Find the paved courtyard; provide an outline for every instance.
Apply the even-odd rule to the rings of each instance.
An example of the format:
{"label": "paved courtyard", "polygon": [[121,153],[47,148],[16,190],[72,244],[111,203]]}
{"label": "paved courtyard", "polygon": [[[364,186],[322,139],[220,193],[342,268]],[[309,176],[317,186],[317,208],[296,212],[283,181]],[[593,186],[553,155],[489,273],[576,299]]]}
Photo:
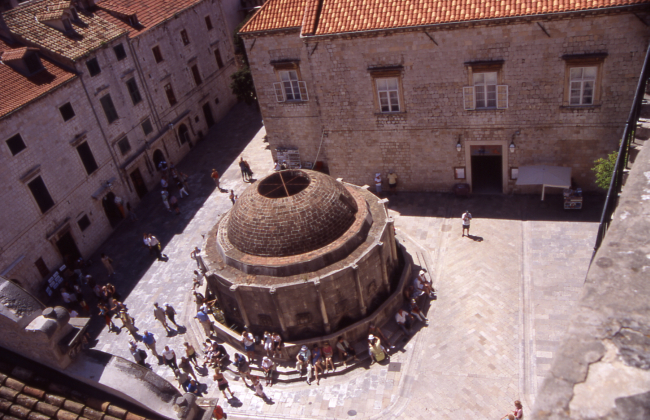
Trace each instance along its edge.
{"label": "paved courtyard", "polygon": [[[430,327],[421,329],[404,347],[398,345],[389,365],[362,366],[344,375],[325,377],[319,386],[300,383],[280,384],[264,389],[273,403],[266,403],[228,373],[237,400],[224,401],[210,377],[200,380],[209,385],[209,397],[217,397],[230,418],[314,418],[497,419],[510,410],[514,399],[522,399],[525,414],[531,409],[536,391],[565,330],[572,305],[578,300],[592,251],[600,208],[599,198],[587,197],[583,212],[563,212],[559,197],[551,195],[542,203],[537,196],[476,196],[461,199],[448,194],[422,193],[401,193],[389,198],[399,237],[411,239],[417,246],[409,245],[409,252],[423,256],[421,264],[428,267],[439,295],[429,308]],[[231,205],[228,194],[217,191],[209,175],[213,167],[223,174],[221,187],[240,193],[245,189],[236,161],[243,155],[259,179],[272,170],[271,152],[264,141],[264,130],[258,113],[252,108],[239,104],[223,121],[215,126],[178,167],[190,176],[190,196],[181,200],[181,216],[166,212],[156,189],[150,193],[137,210],[138,222],[123,221],[97,253],[104,252],[113,258],[117,272],[113,280],[141,330],[149,329],[157,336],[159,353],[166,344],[175,349],[180,358],[184,340],[199,346],[203,332],[193,318],[195,307],[191,300],[192,271],[197,267],[188,255],[194,246],[201,244],[203,235]],[[127,332],[109,333],[99,318],[92,322],[95,348],[130,359]],[[170,303],[178,310],[177,322],[187,328],[167,334],[152,315],[153,303]],[[141,243],[142,232],[152,232],[162,240],[169,262],[155,261]],[[461,237],[460,214],[467,208],[473,215],[471,238]],[[176,385],[171,369],[157,364],[150,355],[152,369]],[[102,265],[95,263],[91,270],[102,283],[107,280]]]}

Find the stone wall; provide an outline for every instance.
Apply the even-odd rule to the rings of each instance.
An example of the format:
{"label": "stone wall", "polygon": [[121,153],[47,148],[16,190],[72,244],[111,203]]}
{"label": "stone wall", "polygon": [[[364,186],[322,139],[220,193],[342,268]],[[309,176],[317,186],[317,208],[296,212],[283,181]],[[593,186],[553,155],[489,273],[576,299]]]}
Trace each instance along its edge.
{"label": "stone wall", "polygon": [[[371,184],[375,173],[394,169],[399,178],[399,190],[448,191],[458,180],[454,179],[454,167],[466,167],[467,182],[472,183],[470,145],[501,145],[503,192],[520,191],[509,178],[510,167],[539,164],[571,166],[576,184],[584,189],[594,189],[593,161],[616,149],[641,66],[648,38],[646,26],[632,13],[606,13],[561,18],[525,19],[510,22],[434,27],[422,30],[301,39],[295,30],[255,36],[247,34],[245,41],[271,149],[281,146],[299,147],[302,161],[313,161],[323,138],[319,160],[326,161],[332,175],[360,185]],[[508,85],[508,109],[464,110],[463,88],[472,84],[472,70],[487,61],[496,63],[500,85]],[[568,107],[568,89],[565,85],[569,55],[599,54],[600,75],[597,81],[595,106]],[[279,81],[273,62],[296,62],[300,79],[306,82],[310,100],[299,102],[277,102],[273,83]],[[379,68],[399,73],[401,113],[381,113],[377,101],[373,76]],[[515,152],[508,151],[512,140],[516,144]],[[455,149],[460,138],[462,152]]]}

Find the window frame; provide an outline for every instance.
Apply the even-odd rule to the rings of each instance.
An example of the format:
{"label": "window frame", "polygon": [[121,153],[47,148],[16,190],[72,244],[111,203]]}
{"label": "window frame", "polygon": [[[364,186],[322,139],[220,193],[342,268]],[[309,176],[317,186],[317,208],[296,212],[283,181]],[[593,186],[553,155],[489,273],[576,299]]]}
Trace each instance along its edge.
{"label": "window frame", "polygon": [[133,77],[124,82],[127,87],[128,92],[131,98],[133,105],[135,106],[141,102],[142,102],[142,97],[139,91],[139,89],[135,77]]}
{"label": "window frame", "polygon": [[[509,86],[504,83],[503,66],[505,61],[501,60],[495,60],[493,61],[469,62],[465,63],[467,69],[468,81],[468,85],[463,87],[463,108],[467,111],[485,111],[504,110],[509,108]],[[478,74],[490,74],[496,72],[495,99],[495,106],[488,106],[488,97],[487,84],[483,85],[486,87],[485,92],[485,106],[477,107],[477,90],[474,76]]]}
{"label": "window frame", "polygon": [[[110,93],[105,94],[107,95],[102,96],[99,100],[105,115],[107,119],[108,124],[111,124],[119,119],[119,114],[118,114],[111,97]],[[108,112],[111,111],[107,109],[107,104],[110,103],[110,107],[112,110],[112,112]]]}
{"label": "window frame", "polygon": [[[7,144],[7,146],[12,156],[16,156],[27,148],[26,144],[20,133],[17,133],[5,140],[5,144]],[[22,144],[22,148],[14,152],[14,151],[8,142],[13,139],[18,138]]]}
{"label": "window frame", "polygon": [[121,61],[127,57],[126,51],[122,42],[119,44],[113,47],[113,50],[115,54],[117,61]]}
{"label": "window frame", "polygon": [[[153,126],[151,122],[150,118],[145,118],[140,125],[142,129],[145,136],[147,136],[153,132],[154,130]],[[145,124],[147,124],[150,128],[150,130],[148,132],[145,128]]]}
{"label": "window frame", "polygon": [[[403,84],[403,66],[392,66],[390,67],[374,67],[368,69],[371,78],[374,107],[375,113],[379,115],[386,115],[404,113],[406,112]],[[382,111],[381,96],[378,83],[379,80],[387,80],[390,79],[396,79],[397,83],[397,99],[398,111]]]}
{"label": "window frame", "polygon": [[193,80],[195,84],[196,87],[200,86],[203,82],[198,66],[199,65],[195,63],[190,66],[190,72],[192,75]]}
{"label": "window frame", "polygon": [[[40,173],[26,181],[25,184],[30,192],[31,195],[34,199],[42,215],[46,213],[50,210],[55,207],[56,204],[51,195]],[[39,199],[35,193],[34,188],[35,190],[34,183],[40,180],[40,184],[39,187],[42,186],[44,192],[47,194]]]}
{"label": "window frame", "polygon": [[87,141],[83,141],[75,147],[87,175],[91,175],[99,169],[99,167]]}
{"label": "window frame", "polygon": [[86,66],[89,72],[90,77],[93,77],[101,73],[101,68],[98,61],[97,57],[94,57],[86,61]]}
{"label": "window frame", "polygon": [[[562,104],[563,107],[574,108],[588,108],[601,106],[602,101],[602,91],[601,87],[602,83],[603,66],[608,53],[596,53],[594,54],[588,54],[566,55],[561,57],[565,61],[564,90]],[[571,104],[571,69],[578,68],[586,68],[589,67],[596,67],[596,76],[594,81],[592,104]]]}
{"label": "window frame", "polygon": [[87,214],[84,213],[77,221],[77,224],[81,232],[85,231],[92,224]]}
{"label": "window frame", "polygon": [[[70,102],[68,102],[58,107],[58,108],[61,115],[64,121],[65,122],[66,122],[74,118],[76,115],[75,111]],[[67,118],[65,117],[63,109],[67,107],[69,107],[69,111],[73,114]]]}
{"label": "window frame", "polygon": [[[309,101],[309,96],[306,83],[302,78],[298,62],[296,61],[289,62],[270,63],[273,65],[276,75],[277,82],[273,83],[273,86],[276,97],[276,101],[279,103],[300,103]],[[293,98],[288,100],[287,96],[285,82],[288,82],[282,79],[283,72],[294,72],[296,76],[296,80],[289,79]],[[296,99],[296,89],[300,98]],[[296,82],[295,85],[290,82]]]}
{"label": "window frame", "polygon": [[190,44],[190,40],[186,29],[182,29],[180,32],[181,40],[184,46],[186,46]]}
{"label": "window frame", "polygon": [[[129,141],[128,136],[125,135],[117,140],[115,144],[120,152],[121,156],[126,156],[131,152],[132,148]],[[122,146],[126,143],[126,148]]]}
{"label": "window frame", "polygon": [[212,30],[214,28],[209,15],[206,15],[204,19],[206,24],[206,27],[208,31]]}
{"label": "window frame", "polygon": [[217,47],[214,51],[214,53],[217,64],[219,70],[223,68],[224,67],[224,63],[222,57],[220,53],[220,49],[218,48]]}
{"label": "window frame", "polygon": [[177,99],[173,90],[173,87],[171,81],[163,86],[163,89],[166,95],[168,102],[170,106],[174,106],[178,103]]}
{"label": "window frame", "polygon": [[165,61],[163,56],[159,45],[156,45],[151,48],[154,59],[157,64],[161,63],[161,62]]}

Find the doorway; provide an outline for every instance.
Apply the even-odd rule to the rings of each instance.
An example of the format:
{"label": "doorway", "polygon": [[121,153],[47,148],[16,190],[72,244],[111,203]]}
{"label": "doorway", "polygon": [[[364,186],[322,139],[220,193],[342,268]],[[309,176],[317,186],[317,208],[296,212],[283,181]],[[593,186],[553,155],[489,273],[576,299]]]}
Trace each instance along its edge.
{"label": "doorway", "polygon": [[110,192],[104,196],[102,200],[102,204],[106,215],[109,221],[110,225],[114,228],[121,219],[122,221],[122,214],[114,200],[115,200],[115,194],[112,192]]}
{"label": "doorway", "polygon": [[75,262],[82,257],[71,234],[69,231],[64,234],[56,241],[56,245],[63,258],[64,263],[69,267],[75,268]]}
{"label": "doorway", "polygon": [[165,161],[165,157],[163,153],[160,149],[156,149],[153,154],[154,167],[161,171],[160,167],[160,163],[164,161]]}
{"label": "doorway", "polygon": [[502,179],[502,145],[474,145],[470,146],[472,178],[472,192],[483,194],[500,194],[503,192]]}
{"label": "doorway", "polygon": [[130,175],[132,181],[139,198],[143,198],[147,194],[148,190],[140,172],[137,167]]}
{"label": "doorway", "polygon": [[211,108],[209,103],[205,103],[202,108],[203,108],[203,112],[205,117],[208,128],[212,127],[215,123],[211,110]]}
{"label": "doorway", "polygon": [[188,128],[185,124],[181,124],[178,130],[178,133],[181,145],[185,143],[189,143],[191,147],[191,141]]}

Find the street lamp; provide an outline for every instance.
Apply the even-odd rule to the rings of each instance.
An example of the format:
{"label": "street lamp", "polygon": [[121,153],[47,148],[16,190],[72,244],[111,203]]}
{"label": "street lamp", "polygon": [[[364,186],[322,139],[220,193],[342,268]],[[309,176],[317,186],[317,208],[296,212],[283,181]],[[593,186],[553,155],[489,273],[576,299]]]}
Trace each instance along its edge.
{"label": "street lamp", "polygon": [[515,136],[520,134],[520,132],[518,129],[512,136],[510,145],[509,146],[510,153],[514,153],[516,148],[514,141]]}
{"label": "street lamp", "polygon": [[456,145],[456,151],[460,153],[462,149],[461,141],[461,137],[459,134],[458,139],[458,141]]}

